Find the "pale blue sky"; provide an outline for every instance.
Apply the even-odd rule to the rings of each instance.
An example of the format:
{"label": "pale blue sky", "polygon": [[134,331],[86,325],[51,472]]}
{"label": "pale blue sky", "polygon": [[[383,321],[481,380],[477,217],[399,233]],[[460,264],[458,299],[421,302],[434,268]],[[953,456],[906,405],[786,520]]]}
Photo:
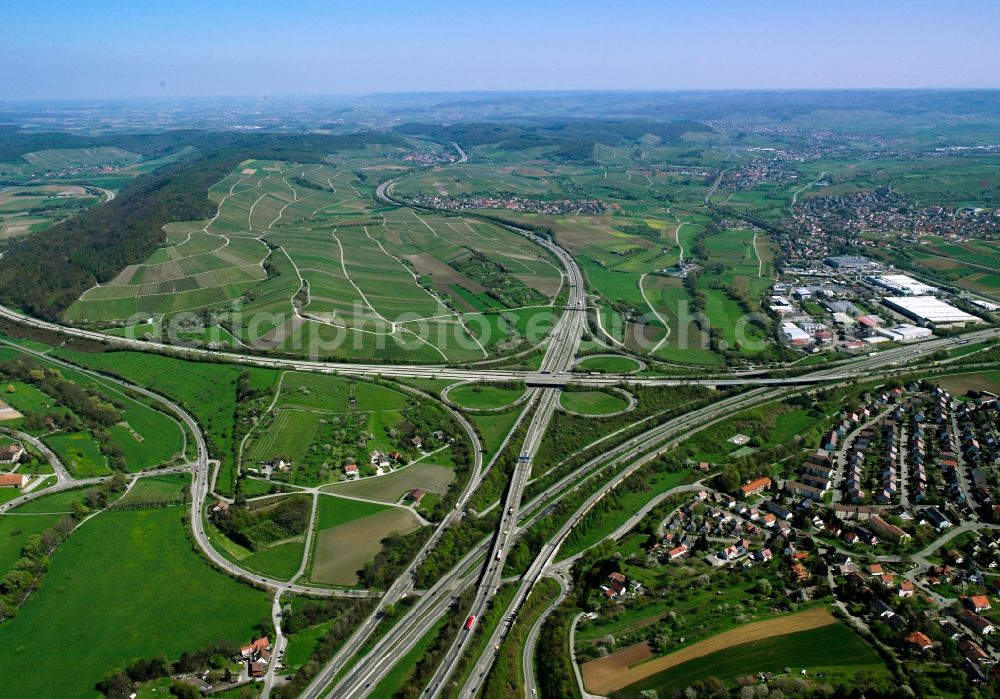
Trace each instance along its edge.
{"label": "pale blue sky", "polygon": [[301,0],[290,2],[247,0],[107,0],[91,3],[36,0],[4,3],[0,19],[0,100],[14,99],[283,94],[325,94],[431,90],[964,87],[1000,87],[999,2],[995,0],[713,0],[663,0],[659,2],[570,0],[440,1],[383,0],[379,3]]}

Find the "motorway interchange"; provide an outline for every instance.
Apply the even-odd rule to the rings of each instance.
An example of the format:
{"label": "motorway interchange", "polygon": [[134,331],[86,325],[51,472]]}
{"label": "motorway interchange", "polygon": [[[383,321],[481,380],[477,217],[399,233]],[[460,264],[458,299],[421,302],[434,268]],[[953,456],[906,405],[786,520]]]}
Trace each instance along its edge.
{"label": "motorway interchange", "polygon": [[[472,381],[525,381],[529,388],[516,426],[527,420],[520,457],[498,507],[500,520],[492,536],[478,543],[430,589],[423,591],[409,609],[359,658],[353,652],[373,639],[387,608],[413,592],[413,572],[447,529],[466,516],[466,505],[494,463],[484,463],[476,431],[462,415],[448,407],[475,446],[472,474],[454,510],[446,517],[400,577],[378,597],[376,607],[304,690],[303,697],[366,697],[402,657],[446,614],[459,614],[468,619],[425,688],[424,696],[438,697],[469,650],[475,626],[500,588],[506,555],[516,541],[551,504],[587,481],[601,483],[537,553],[526,573],[519,580],[512,600],[473,666],[459,696],[473,696],[491,668],[498,648],[524,601],[541,578],[553,577],[566,595],[566,563],[553,564],[557,552],[577,522],[612,488],[679,440],[742,409],[778,399],[801,386],[860,380],[898,371],[928,355],[966,342],[996,338],[995,329],[980,330],[839,362],[833,367],[784,379],[754,375],[687,378],[633,377],[626,375],[587,376],[570,373],[585,326],[585,282],[579,267],[564,249],[527,231],[514,229],[550,251],[562,263],[570,292],[564,312],[552,331],[540,369],[534,372],[402,365],[388,366],[304,361],[189,348],[170,348],[170,352],[193,359],[208,357],[250,365],[361,376],[436,378]],[[734,386],[749,389],[650,427],[640,434],[613,445],[527,502],[521,500],[532,473],[532,461],[559,401],[560,387],[570,382],[594,386],[632,382],[647,385],[701,384],[715,387]],[[275,609],[284,593],[320,596],[369,596],[367,591],[335,590],[270,579],[243,569],[214,550],[205,529],[205,504],[212,491],[212,463],[199,424],[177,404],[144,388],[101,375],[102,380],[110,380],[152,399],[184,423],[195,441],[196,451],[193,462],[173,469],[193,472],[191,517],[194,540],[204,555],[217,567],[244,580],[268,587],[275,594]],[[0,316],[23,325],[134,350],[164,351],[158,343],[109,336],[27,317],[11,309],[0,307]],[[28,494],[0,506],[1,513],[41,494],[96,483],[103,479],[73,480],[61,475],[56,486]],[[532,628],[523,657],[528,690],[534,689],[529,654],[544,616]],[[452,608],[460,592],[472,586],[474,600],[468,609]],[[264,688],[265,697],[273,686],[279,654],[274,654]],[[377,196],[391,202],[392,180],[378,187]],[[281,647],[280,614],[273,615]],[[134,474],[134,479],[164,471]]]}

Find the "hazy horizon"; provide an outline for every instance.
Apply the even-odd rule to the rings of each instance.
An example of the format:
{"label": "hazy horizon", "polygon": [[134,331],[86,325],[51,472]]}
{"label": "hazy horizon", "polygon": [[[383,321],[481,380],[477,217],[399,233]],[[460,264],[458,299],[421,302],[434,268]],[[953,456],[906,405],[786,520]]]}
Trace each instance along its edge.
{"label": "hazy horizon", "polygon": [[61,1],[8,7],[0,34],[0,58],[8,68],[0,77],[0,101],[278,96],[354,96],[378,94],[451,92],[871,90],[882,89],[995,89],[1000,87],[1000,52],[995,50],[993,28],[1000,25],[1000,4],[973,0],[945,5],[937,2],[882,2],[877,6],[853,0],[826,7],[775,0],[752,5],[725,0],[708,7],[632,1],[611,7],[591,0],[537,4],[514,0],[501,6],[475,7],[450,0],[426,7],[408,0],[380,10],[306,0],[282,11],[258,1],[200,4],[185,0],[170,4],[123,3],[90,7]]}

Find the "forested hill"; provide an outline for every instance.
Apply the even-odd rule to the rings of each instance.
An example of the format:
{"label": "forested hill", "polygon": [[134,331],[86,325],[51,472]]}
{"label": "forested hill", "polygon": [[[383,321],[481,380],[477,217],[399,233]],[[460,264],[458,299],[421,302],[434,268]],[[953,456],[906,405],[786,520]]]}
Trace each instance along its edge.
{"label": "forested hill", "polygon": [[[5,305],[16,307],[40,318],[55,320],[89,287],[112,278],[127,265],[140,263],[166,241],[162,227],[170,221],[203,219],[211,216],[215,208],[207,196],[208,189],[245,159],[254,158],[316,163],[335,151],[372,144],[401,145],[405,142],[398,136],[370,133],[330,136],[211,134],[193,131],[184,138],[167,139],[175,146],[193,145],[202,152],[198,158],[170,164],[127,185],[113,201],[90,208],[82,214],[15,243],[0,259],[0,298]],[[103,141],[98,144],[128,147],[116,139]]]}

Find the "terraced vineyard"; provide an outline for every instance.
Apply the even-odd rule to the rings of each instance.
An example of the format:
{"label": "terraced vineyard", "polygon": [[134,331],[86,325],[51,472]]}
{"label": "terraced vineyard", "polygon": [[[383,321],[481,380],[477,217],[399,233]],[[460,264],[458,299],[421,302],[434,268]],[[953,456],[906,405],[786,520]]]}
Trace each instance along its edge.
{"label": "terraced vineyard", "polygon": [[354,171],[329,164],[302,165],[268,161],[248,161],[209,190],[209,197],[219,205],[216,215],[207,221],[175,222],[166,226],[167,242],[142,264],[130,265],[108,283],[89,288],[67,313],[67,320],[104,327],[139,324],[144,334],[183,313],[220,312],[223,324],[242,344],[259,343],[284,351],[389,359],[406,354],[407,360],[454,361],[481,359],[517,346],[532,314],[542,316],[534,325],[542,335],[551,323],[551,304],[563,285],[560,269],[547,253],[517,234],[475,219],[439,216],[398,209],[375,210],[369,187]]}

